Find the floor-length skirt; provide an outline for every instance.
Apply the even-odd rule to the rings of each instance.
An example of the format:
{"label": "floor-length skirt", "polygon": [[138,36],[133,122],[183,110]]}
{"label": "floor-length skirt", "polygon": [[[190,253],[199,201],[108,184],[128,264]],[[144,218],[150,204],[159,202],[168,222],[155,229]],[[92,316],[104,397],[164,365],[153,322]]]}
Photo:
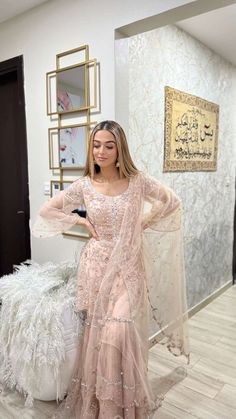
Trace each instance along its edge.
{"label": "floor-length skirt", "polygon": [[[79,344],[74,370],[66,399],[61,404],[53,417],[57,419],[147,419],[152,417],[154,411],[158,408],[160,401],[154,401],[147,375],[147,346],[141,341],[138,328],[132,316],[132,310],[128,290],[122,275],[117,274],[113,281],[109,298],[111,306],[107,312],[111,313],[100,326],[93,321],[93,307],[96,296],[99,291],[99,283],[102,279],[106,263],[112,247],[91,242],[81,254],[79,269],[79,300],[81,304],[81,309],[84,309],[83,303],[88,303],[87,317],[84,324],[84,331]],[[140,272],[136,272],[140,282],[136,288],[139,295],[145,292],[144,280]]]}

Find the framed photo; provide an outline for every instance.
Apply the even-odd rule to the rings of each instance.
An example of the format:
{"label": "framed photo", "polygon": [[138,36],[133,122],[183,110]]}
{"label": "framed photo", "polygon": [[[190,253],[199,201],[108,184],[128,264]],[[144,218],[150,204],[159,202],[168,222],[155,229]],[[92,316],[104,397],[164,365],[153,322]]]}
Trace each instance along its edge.
{"label": "framed photo", "polygon": [[49,150],[49,165],[50,169],[62,169],[66,170],[77,169],[84,169],[86,161],[87,153],[87,147],[89,135],[92,128],[90,124],[80,124],[76,125],[70,125],[62,127],[49,128],[48,132]]}
{"label": "framed photo", "polygon": [[219,119],[219,106],[206,100],[166,86],[165,89],[165,127],[164,150],[164,172],[179,171],[215,171],[217,167],[218,133]]}

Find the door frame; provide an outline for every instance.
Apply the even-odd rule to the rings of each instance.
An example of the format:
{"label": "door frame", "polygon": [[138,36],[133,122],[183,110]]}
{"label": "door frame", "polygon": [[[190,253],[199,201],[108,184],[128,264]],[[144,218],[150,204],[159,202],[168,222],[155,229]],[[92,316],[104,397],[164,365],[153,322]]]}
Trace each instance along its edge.
{"label": "door frame", "polygon": [[25,106],[24,83],[24,76],[23,67],[24,69],[23,55],[21,55],[16,57],[0,62],[0,77],[5,74],[13,72],[16,72],[17,76],[17,85],[18,107],[17,118],[16,122],[18,131],[17,132],[20,144],[19,151],[19,164],[21,172],[22,185],[21,185],[23,197],[22,197],[25,222],[24,226],[25,228],[25,247],[28,260],[31,258],[31,253],[30,230],[29,226],[30,214],[29,194],[28,179],[28,159],[27,138],[26,123]]}

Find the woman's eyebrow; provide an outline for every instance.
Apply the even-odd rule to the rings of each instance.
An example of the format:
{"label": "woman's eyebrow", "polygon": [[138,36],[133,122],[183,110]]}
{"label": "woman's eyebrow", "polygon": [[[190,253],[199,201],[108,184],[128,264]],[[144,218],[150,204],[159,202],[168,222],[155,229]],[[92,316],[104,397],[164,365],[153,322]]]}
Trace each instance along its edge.
{"label": "woman's eyebrow", "polygon": [[[115,141],[111,140],[109,140],[104,143],[115,143]],[[94,139],[93,141],[96,142],[101,143],[99,140]]]}

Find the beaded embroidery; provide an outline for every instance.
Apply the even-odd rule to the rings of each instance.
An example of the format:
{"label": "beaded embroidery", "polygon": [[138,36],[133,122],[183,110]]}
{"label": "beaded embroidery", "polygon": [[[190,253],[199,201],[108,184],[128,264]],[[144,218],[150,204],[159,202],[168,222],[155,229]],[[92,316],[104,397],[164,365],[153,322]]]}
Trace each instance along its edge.
{"label": "beaded embroidery", "polygon": [[134,321],[135,320],[121,317],[105,317],[105,320],[108,321],[116,321],[121,322],[134,323]]}

